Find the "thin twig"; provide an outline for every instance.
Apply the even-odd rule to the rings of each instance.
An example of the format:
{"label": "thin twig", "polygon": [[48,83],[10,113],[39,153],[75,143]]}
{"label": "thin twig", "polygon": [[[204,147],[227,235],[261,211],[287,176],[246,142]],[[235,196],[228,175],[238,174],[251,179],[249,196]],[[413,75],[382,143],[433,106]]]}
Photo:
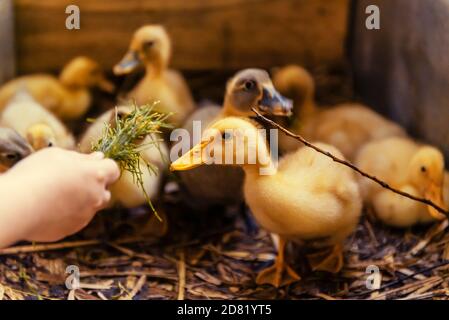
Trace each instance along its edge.
{"label": "thin twig", "polygon": [[[93,239],[91,240],[69,241],[56,243],[44,244],[35,244],[18,246],[0,249],[0,255],[10,255],[14,254],[27,253],[58,250],[80,247],[90,246],[97,245],[105,243],[105,241],[100,239]],[[118,240],[113,243],[117,244],[121,244],[137,242],[143,241],[143,238],[140,237],[136,238],[127,238]]]}
{"label": "thin twig", "polygon": [[184,300],[185,283],[186,277],[186,276],[185,255],[183,250],[179,253],[180,258],[178,264],[178,280],[179,278],[178,285],[178,295],[177,300]]}
{"label": "thin twig", "polygon": [[345,160],[339,158],[335,156],[329,152],[322,149],[314,145],[302,137],[301,135],[295,134],[291,132],[274,121],[267,118],[260,113],[254,108],[251,110],[256,113],[257,117],[261,119],[282,131],[289,136],[294,138],[301,142],[305,145],[326,156],[330,158],[334,161],[348,167],[357,172],[361,175],[375,182],[384,188],[389,190],[395,193],[410,199],[416,201],[423,203],[432,207],[444,215],[449,216],[449,212],[435,204],[435,203],[428,199],[417,197],[406,192],[401,191],[396,189],[392,187],[384,181],[363,171],[357,167],[353,164]]}

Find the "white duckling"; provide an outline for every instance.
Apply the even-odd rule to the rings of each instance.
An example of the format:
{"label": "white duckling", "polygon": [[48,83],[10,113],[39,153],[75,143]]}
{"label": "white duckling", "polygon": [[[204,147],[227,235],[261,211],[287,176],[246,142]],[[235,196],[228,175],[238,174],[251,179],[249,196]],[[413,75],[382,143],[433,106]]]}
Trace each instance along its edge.
{"label": "white duckling", "polygon": [[143,65],[146,70],[144,78],[127,94],[126,98],[130,100],[135,100],[138,105],[142,105],[156,101],[160,101],[157,107],[158,111],[165,113],[173,113],[169,120],[176,126],[183,123],[186,118],[194,109],[195,105],[189,89],[186,82],[181,74],[174,70],[168,69],[168,66],[171,54],[171,41],[164,27],[157,25],[145,25],[137,30],[134,34],[129,47],[128,51],[121,61],[114,68],[115,75],[122,75],[131,73],[139,67]]}
{"label": "white duckling", "polygon": [[[268,73],[261,69],[245,69],[235,74],[228,82],[225,94],[223,107],[211,104],[202,107],[195,111],[185,122],[183,128],[189,132],[190,139],[186,140],[181,144],[175,146],[177,151],[180,146],[184,154],[198,141],[194,141],[194,134],[199,141],[202,133],[214,122],[228,116],[236,116],[249,117],[255,115],[250,108],[254,107],[264,114],[273,114],[281,116],[287,116],[291,114],[292,102],[279,94],[274,88]],[[197,207],[216,205],[229,205],[241,203],[243,199],[242,188],[244,175],[241,167],[224,166],[226,167],[205,166],[178,173],[187,190],[188,198],[197,199],[194,202]],[[200,131],[194,129],[194,121],[201,126]],[[171,149],[174,154],[176,149]]]}
{"label": "white duckling", "polygon": [[[388,183],[393,187],[418,197],[429,199],[442,208],[448,208],[443,199],[444,171],[444,156],[437,148],[427,145],[421,145],[408,138],[393,137],[369,143],[362,148],[356,158],[355,164],[361,169]],[[374,212],[381,221],[388,225],[396,227],[409,227],[417,224],[428,223],[432,221],[443,219],[445,216],[433,208],[399,195],[381,187],[370,180],[360,177],[360,185],[362,194],[365,201],[373,206]]]}
{"label": "white duckling", "polygon": [[[144,161],[141,161],[140,168],[143,174],[143,184],[146,192],[151,200],[155,200],[160,190],[163,174],[167,166],[164,160],[168,158],[168,149],[164,142],[160,141],[157,145],[151,142],[156,139],[161,140],[157,134],[145,137],[141,143],[143,145],[147,145],[140,153],[141,157]],[[127,171],[123,171],[121,176],[117,182],[110,186],[110,189],[112,197],[110,205],[116,203],[128,208],[134,208],[147,203],[146,197],[134,180],[132,174]],[[115,119],[115,109],[106,112],[96,119],[96,120],[86,131],[81,139],[79,147],[81,152],[86,153],[91,153],[93,144],[101,138],[105,125]],[[118,115],[124,116],[132,110],[132,107],[122,106],[117,108]],[[158,174],[149,171],[146,166],[145,162],[153,164],[158,170]]]}
{"label": "white duckling", "polygon": [[[309,140],[321,141],[336,146],[349,160],[353,160],[359,149],[365,144],[371,141],[393,136],[406,136],[405,132],[400,126],[385,118],[366,106],[355,103],[347,103],[328,108],[317,107],[315,100],[315,83],[309,72],[297,65],[291,65],[282,68],[273,75],[274,86],[284,95],[294,100],[294,115],[289,129],[295,133],[300,134]],[[281,134],[279,138],[280,151],[287,152],[295,150],[301,145],[294,138]]]}
{"label": "white duckling", "polygon": [[[237,165],[242,167],[245,173],[244,192],[245,199],[259,224],[268,231],[279,235],[280,241],[277,257],[274,266],[262,271],[257,278],[257,283],[268,283],[278,286],[282,284],[282,278],[285,270],[290,280],[298,280],[298,275],[284,262],[284,249],[287,241],[314,243],[315,246],[333,246],[331,254],[319,261],[311,261],[313,269],[338,272],[343,265],[342,242],[355,229],[361,213],[362,203],[354,173],[348,168],[334,162],[327,157],[309,148],[304,147],[282,158],[276,168],[262,130],[252,120],[235,117],[228,117],[215,122],[205,133],[201,142],[180,158],[171,164],[171,170],[188,170],[206,163],[215,163],[219,160],[224,164]],[[320,143],[315,144],[337,156],[343,157],[335,147]],[[213,154],[212,159],[206,155]],[[226,162],[228,156],[232,161]],[[232,154],[226,154],[229,149]]]}
{"label": "white duckling", "polygon": [[83,116],[87,111],[91,104],[92,98],[89,89],[94,87],[98,87],[104,91],[111,92],[114,90],[114,85],[106,79],[98,63],[89,58],[80,56],[73,59],[64,67],[58,79],[50,74],[36,74],[19,77],[7,83],[0,88],[0,111],[4,108],[10,99],[19,91],[25,88],[29,93],[37,102],[63,120],[68,120],[77,119]]}
{"label": "white duckling", "polygon": [[66,149],[74,149],[75,145],[75,139],[62,122],[54,115],[33,99],[33,97],[27,91],[23,90],[18,92],[14,98],[6,105],[0,116],[0,125],[13,129],[18,132],[21,136],[25,138],[35,151],[48,147],[55,146]]}

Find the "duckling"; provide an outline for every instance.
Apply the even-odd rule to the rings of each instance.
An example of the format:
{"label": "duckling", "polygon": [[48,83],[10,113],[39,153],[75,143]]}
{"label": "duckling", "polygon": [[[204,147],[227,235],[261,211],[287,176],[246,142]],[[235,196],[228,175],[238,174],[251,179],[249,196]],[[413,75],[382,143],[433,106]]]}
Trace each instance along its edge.
{"label": "duckling", "polygon": [[98,63],[87,57],[77,57],[70,61],[63,69],[58,79],[52,75],[42,74],[29,75],[17,78],[5,84],[0,90],[0,110],[4,109],[8,102],[17,92],[23,88],[27,90],[35,100],[62,120],[71,120],[80,118],[86,113],[91,104],[91,95],[88,89],[97,86],[104,91],[111,92],[114,90],[114,85],[105,78]]}
{"label": "duckling", "polygon": [[15,131],[9,128],[4,127],[0,127],[0,172],[4,172],[29,155],[33,152],[31,147],[26,140],[22,137]]}
{"label": "duckling", "polygon": [[[422,145],[408,138],[392,137],[381,140],[370,142],[362,148],[356,158],[355,164],[361,169],[385,181],[393,187],[421,198],[427,198],[439,206],[446,208],[443,197],[444,171],[444,156],[437,148],[427,145]],[[361,191],[365,202],[372,205],[376,215],[384,223],[391,226],[403,228],[442,219],[446,217],[432,207],[426,205],[401,196],[383,188],[366,178],[360,178]]]}
{"label": "duckling", "polygon": [[[304,147],[283,157],[277,166],[272,158],[264,135],[257,124],[248,118],[229,117],[216,121],[204,134],[202,140],[187,153],[171,164],[171,170],[189,170],[206,163],[215,163],[219,159],[223,164],[240,165],[245,173],[244,197],[259,224],[268,231],[280,236],[278,253],[274,266],[262,271],[257,278],[258,284],[267,283],[278,286],[283,283],[282,278],[285,270],[290,282],[300,278],[284,261],[284,251],[287,240],[307,244],[320,248],[332,246],[331,254],[320,260],[311,257],[310,261],[314,270],[323,270],[338,272],[343,266],[342,242],[356,228],[361,212],[362,202],[355,176],[351,170],[334,162],[327,157],[309,148]],[[335,147],[321,143],[314,143],[322,148],[338,156],[343,157]],[[213,161],[207,157],[213,149]],[[232,149],[231,155],[225,153]],[[231,162],[223,161],[232,158]],[[233,147],[239,145],[243,148]]]}
{"label": "duckling", "polygon": [[[336,146],[349,160],[353,160],[359,149],[367,142],[393,136],[406,136],[405,131],[398,125],[380,115],[364,105],[353,103],[340,104],[329,109],[318,107],[314,99],[315,85],[313,78],[305,69],[295,64],[282,68],[274,74],[273,81],[276,88],[283,94],[294,100],[294,115],[289,130],[302,135],[307,139],[321,141]],[[279,148],[284,152],[296,150],[300,144],[294,138],[281,134],[279,138]]]}
{"label": "duckling", "polygon": [[167,68],[171,54],[171,41],[164,27],[157,25],[145,25],[138,29],[134,34],[128,51],[120,62],[115,66],[113,70],[116,75],[122,75],[131,73],[139,67],[143,65],[146,70],[144,78],[138,83],[136,87],[129,92],[126,98],[135,100],[138,105],[142,105],[154,101],[161,101],[157,107],[158,111],[166,113],[172,112],[173,116],[170,118],[175,126],[181,124],[185,119],[194,109],[195,105],[189,89],[182,75],[178,72]]}
{"label": "duckling", "polygon": [[[194,136],[198,135],[195,139],[199,139],[201,134],[211,124],[218,120],[228,116],[236,116],[249,117],[255,114],[250,109],[255,106],[261,112],[267,114],[274,114],[280,116],[287,116],[291,114],[292,102],[279,94],[274,88],[268,73],[260,69],[244,69],[233,76],[228,82],[222,108],[211,103],[196,110],[185,122],[183,128],[189,132],[190,139],[185,140],[181,146],[183,152],[187,152],[194,143]],[[193,198],[200,200],[194,202],[197,208],[206,207],[213,205],[229,205],[241,203],[243,199],[243,194],[242,190],[244,174],[241,168],[229,166],[221,167],[205,166],[188,171],[178,173],[186,189],[189,199]],[[201,125],[201,132],[196,132],[194,128],[194,120]]]}
{"label": "duckling", "polygon": [[449,205],[449,171],[445,171],[444,180],[444,186],[443,190],[444,198],[444,203],[447,205],[445,206]]}
{"label": "duckling", "polygon": [[[145,137],[140,143],[142,145],[148,145],[140,153],[142,160],[140,164],[140,169],[143,174],[144,187],[150,199],[154,200],[158,193],[162,182],[163,173],[166,167],[164,160],[168,158],[168,150],[166,145],[161,141],[158,146],[152,143],[155,139],[162,140],[159,136],[155,134],[154,135]],[[127,171],[123,171],[119,180],[109,187],[112,197],[110,205],[119,204],[127,208],[135,208],[148,202],[140,187],[136,184],[132,174]],[[96,120],[86,131],[81,139],[79,146],[80,151],[84,153],[90,153],[92,150],[92,145],[98,141],[102,135],[105,123],[112,122],[115,118],[115,109],[106,112],[96,119]],[[133,107],[123,106],[117,108],[118,115],[124,116],[129,113]],[[157,175],[148,171],[144,161],[153,164],[159,171]]]}
{"label": "duckling", "polygon": [[26,91],[19,91],[16,95],[6,106],[0,116],[0,125],[16,130],[20,135],[26,139],[35,151],[48,147],[55,146],[67,149],[74,149],[75,145],[75,141],[73,136],[58,118],[33,99],[33,97]]}

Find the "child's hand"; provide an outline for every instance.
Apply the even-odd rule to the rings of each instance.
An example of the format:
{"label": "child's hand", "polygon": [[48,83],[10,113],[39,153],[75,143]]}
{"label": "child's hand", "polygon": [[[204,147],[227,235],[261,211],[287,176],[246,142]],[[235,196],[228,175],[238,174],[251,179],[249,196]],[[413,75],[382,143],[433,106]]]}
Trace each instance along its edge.
{"label": "child's hand", "polygon": [[[9,212],[8,227],[17,234],[13,240],[46,241],[55,241],[78,231],[87,225],[98,210],[104,208],[110,200],[111,195],[106,187],[117,180],[120,174],[119,169],[115,162],[104,158],[103,153],[95,153],[88,155],[56,148],[47,148],[32,155],[19,163],[0,178],[0,232],[8,233],[2,224],[4,212]],[[0,233],[0,248],[2,236]]]}

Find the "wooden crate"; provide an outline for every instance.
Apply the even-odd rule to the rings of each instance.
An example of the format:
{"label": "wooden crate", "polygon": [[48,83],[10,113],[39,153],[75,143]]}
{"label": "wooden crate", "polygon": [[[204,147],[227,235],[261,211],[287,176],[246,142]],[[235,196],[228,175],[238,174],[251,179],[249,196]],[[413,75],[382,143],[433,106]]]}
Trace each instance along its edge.
{"label": "wooden crate", "polygon": [[[295,62],[313,66],[320,64],[329,65],[341,63],[344,57],[344,43],[346,32],[349,0],[168,0],[39,0],[15,0],[17,55],[17,64],[19,73],[26,73],[59,69],[71,57],[82,54],[87,54],[100,61],[106,68],[110,68],[124,53],[134,30],[143,24],[158,23],[165,25],[173,39],[174,47],[173,66],[185,70],[233,69],[252,66],[267,67]],[[81,11],[81,30],[66,30],[65,25],[66,14],[65,9],[68,4],[78,5]]]}

